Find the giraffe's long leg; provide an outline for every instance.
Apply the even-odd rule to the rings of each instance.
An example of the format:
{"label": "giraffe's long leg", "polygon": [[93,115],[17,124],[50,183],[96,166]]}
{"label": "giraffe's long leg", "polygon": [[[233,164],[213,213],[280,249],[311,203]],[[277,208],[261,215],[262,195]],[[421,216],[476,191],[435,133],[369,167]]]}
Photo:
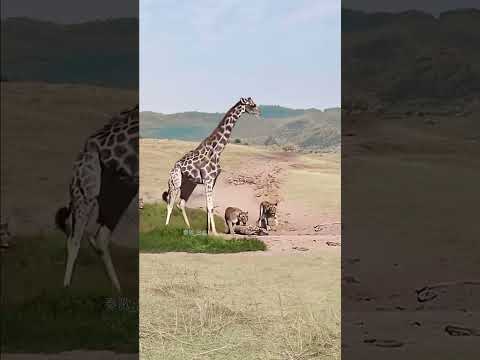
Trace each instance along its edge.
{"label": "giraffe's long leg", "polygon": [[72,234],[68,237],[67,242],[67,261],[64,280],[64,287],[68,287],[70,285],[74,266],[79,250],[81,241],[84,235],[86,226],[87,226],[90,217],[95,207],[95,201],[90,201],[88,202],[83,202],[76,208],[72,214],[74,224]]}
{"label": "giraffe's long leg", "polygon": [[186,203],[190,197],[197,185],[186,177],[182,176],[182,179],[180,193],[180,201],[178,205],[178,206],[182,212],[183,217],[186,224],[189,229],[191,227],[186,213],[185,207]]}
{"label": "giraffe's long leg", "polygon": [[113,285],[118,293],[121,293],[121,289],[119,281],[114,267],[111,258],[109,247],[111,233],[109,229],[105,226],[101,226],[97,234],[96,239],[96,243],[100,252],[100,255],[105,265],[107,273]]}
{"label": "giraffe's long leg", "polygon": [[70,286],[73,269],[76,259],[77,258],[80,246],[80,241],[71,235],[67,240],[67,261],[64,279],[64,287],[66,287]]}
{"label": "giraffe's long leg", "polygon": [[213,209],[213,204],[212,206],[212,210],[210,211],[211,227],[212,233],[213,235],[217,235],[216,227],[215,225]]}
{"label": "giraffe's long leg", "polygon": [[67,239],[67,261],[64,280],[64,287],[70,286],[74,265],[79,251],[81,240],[86,234],[86,230],[92,221],[96,221],[98,216],[98,206],[97,197],[100,191],[101,179],[101,169],[99,155],[97,151],[89,152],[87,151],[80,154],[74,165],[74,175],[70,186],[72,206],[71,223],[71,233]]}
{"label": "giraffe's long leg", "polygon": [[189,229],[191,227],[186,213],[185,206],[186,201],[184,199],[180,199],[180,201],[179,206],[182,212],[183,217],[186,224]]}
{"label": "giraffe's long leg", "polygon": [[99,211],[98,201],[96,201],[95,204],[94,208],[92,209],[90,217],[86,227],[85,235],[87,235],[90,243],[93,247],[94,249],[98,251],[100,250],[97,244],[96,239],[97,236],[100,229],[100,225],[97,222]]}
{"label": "giraffe's long leg", "polygon": [[209,210],[209,204],[207,192],[207,188],[205,184],[206,207],[207,211],[207,233],[209,233],[211,229],[211,221],[210,214],[208,208]]}
{"label": "giraffe's long leg", "polygon": [[206,199],[207,205],[207,230],[210,234],[210,230],[213,235],[217,235],[214,218],[213,210],[214,206],[213,197],[213,182],[209,182],[205,184]]}
{"label": "giraffe's long leg", "polygon": [[177,198],[179,196],[180,190],[178,189],[172,189],[171,191],[170,189],[169,200],[167,204],[167,214],[165,226],[166,225],[170,224],[169,223],[172,211]]}
{"label": "giraffe's long leg", "polygon": [[179,167],[175,166],[170,173],[170,177],[168,183],[167,207],[167,215],[165,225],[169,224],[170,219],[173,208],[180,193],[182,185],[182,176],[181,171]]}

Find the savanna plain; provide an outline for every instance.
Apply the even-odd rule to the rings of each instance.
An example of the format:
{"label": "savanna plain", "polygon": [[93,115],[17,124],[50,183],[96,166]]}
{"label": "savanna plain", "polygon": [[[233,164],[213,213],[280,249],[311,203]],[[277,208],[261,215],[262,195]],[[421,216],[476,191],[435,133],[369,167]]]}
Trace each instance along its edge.
{"label": "savanna plain", "polygon": [[[151,246],[140,253],[140,351],[143,359],[340,359],[340,156],[338,152],[310,154],[284,151],[266,146],[230,143],[225,149],[221,162],[223,171],[216,184],[214,198],[217,229],[223,230],[223,214],[226,206],[236,206],[249,212],[249,224],[257,221],[260,201],[278,199],[279,225],[275,230],[256,238],[266,245],[266,249],[226,253],[158,252],[152,251]],[[140,212],[140,246],[153,226],[164,232],[165,208],[161,196],[166,189],[169,172],[175,161],[189,150],[195,148],[198,142],[160,139],[140,139],[141,175],[140,195],[146,204]],[[206,230],[203,187],[198,185],[187,205],[187,214],[191,216],[194,230]],[[184,227],[180,210],[174,209],[171,226],[180,228]],[[227,242],[232,237],[219,233]]]}

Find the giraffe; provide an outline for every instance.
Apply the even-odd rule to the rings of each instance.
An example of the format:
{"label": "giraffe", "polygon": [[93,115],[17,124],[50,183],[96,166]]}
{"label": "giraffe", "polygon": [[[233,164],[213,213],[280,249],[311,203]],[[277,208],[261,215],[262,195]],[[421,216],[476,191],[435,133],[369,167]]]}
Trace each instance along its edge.
{"label": "giraffe", "polygon": [[55,217],[56,225],[67,235],[67,259],[64,280],[64,287],[70,286],[73,269],[79,251],[81,240],[87,236],[91,245],[97,250],[105,265],[107,273],[115,289],[120,293],[121,289],[111,258],[109,250],[110,236],[124,212],[138,192],[138,173],[139,108],[137,104],[134,108],[122,112],[114,117],[102,128],[90,136],[86,141],[82,150],[73,163],[73,173],[69,187],[70,200],[68,206],[60,208],[57,212]]}
{"label": "giraffe", "polygon": [[244,112],[260,117],[260,109],[249,96],[248,98],[241,98],[225,115],[218,125],[207,138],[206,138],[193,150],[187,153],[180,159],[175,164],[170,173],[168,184],[168,190],[163,193],[162,198],[167,204],[166,226],[168,225],[173,208],[179,197],[180,201],[176,204],[180,209],[187,227],[190,228],[190,224],[185,209],[185,205],[193,191],[198,184],[203,184],[206,198],[207,218],[207,232],[216,235],[217,233],[214,220],[213,211],[214,207],[213,200],[213,191],[217,179],[221,171],[219,162],[221,154],[228,142],[236,122]]}

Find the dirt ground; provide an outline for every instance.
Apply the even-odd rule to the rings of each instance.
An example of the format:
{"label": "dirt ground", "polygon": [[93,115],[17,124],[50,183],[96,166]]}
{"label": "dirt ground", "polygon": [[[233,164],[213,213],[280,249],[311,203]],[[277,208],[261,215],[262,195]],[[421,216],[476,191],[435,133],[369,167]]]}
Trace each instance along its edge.
{"label": "dirt ground", "polygon": [[[359,358],[387,357],[391,359],[422,358],[451,359],[454,353],[454,358],[473,359],[478,358],[477,336],[451,336],[446,330],[447,326],[454,325],[478,330],[479,318],[480,281],[478,272],[480,235],[478,225],[478,215],[480,166],[479,125],[477,115],[453,118],[445,116],[392,116],[383,118],[366,113],[351,118],[343,123],[344,136],[342,140],[342,187],[344,220],[342,258],[342,333],[349,333],[342,344],[344,353]],[[431,292],[437,297],[423,302],[418,300],[416,292],[424,287],[442,285]]]}
{"label": "dirt ground", "polygon": [[[269,252],[289,252],[314,251],[323,249],[328,243],[341,243],[340,204],[340,154],[310,155],[271,151],[266,148],[229,144],[222,156],[221,165],[223,170],[217,182],[214,192],[215,213],[223,218],[223,214],[228,206],[238,207],[249,212],[249,223],[255,223],[259,215],[259,203],[264,200],[279,200],[278,210],[279,226],[261,239],[269,245]],[[175,161],[187,151],[195,147],[195,143],[171,140],[141,139],[141,178],[140,195],[145,202],[162,202],[161,195],[167,189],[168,173]],[[194,191],[186,207],[205,209],[205,198],[203,186],[199,185]]]}

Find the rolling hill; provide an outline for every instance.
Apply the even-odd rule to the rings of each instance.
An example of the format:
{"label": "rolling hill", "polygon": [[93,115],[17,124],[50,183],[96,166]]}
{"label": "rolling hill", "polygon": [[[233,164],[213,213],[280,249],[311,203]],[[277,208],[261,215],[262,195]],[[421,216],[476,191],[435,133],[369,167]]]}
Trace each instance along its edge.
{"label": "rolling hill", "polygon": [[138,71],[131,71],[138,68],[138,19],[130,18],[123,18],[88,22],[77,24],[60,24],[27,18],[8,18],[1,21],[1,80],[59,83],[82,84],[120,88],[138,88]]}
{"label": "rolling hill", "polygon": [[[241,139],[242,143],[277,146],[294,145],[300,150],[309,151],[337,151],[340,145],[341,117],[341,112],[339,108],[334,108],[322,110],[312,109],[292,109],[276,105],[261,105],[262,115],[261,119],[244,114],[234,129],[232,139]],[[141,124],[140,135],[144,138],[162,138],[194,141],[201,140],[209,135],[224,115],[223,113],[188,112],[169,114],[164,114],[146,111],[141,113]]]}
{"label": "rolling hill", "polygon": [[447,112],[455,108],[461,108],[480,94],[480,49],[477,45],[480,38],[480,10],[466,9],[445,12],[436,17],[430,14],[417,11],[408,11],[400,13],[371,13],[342,9],[342,89],[347,89],[343,94],[342,104],[347,110],[359,97],[371,107],[379,105],[393,109],[419,109],[420,104],[427,111]]}

